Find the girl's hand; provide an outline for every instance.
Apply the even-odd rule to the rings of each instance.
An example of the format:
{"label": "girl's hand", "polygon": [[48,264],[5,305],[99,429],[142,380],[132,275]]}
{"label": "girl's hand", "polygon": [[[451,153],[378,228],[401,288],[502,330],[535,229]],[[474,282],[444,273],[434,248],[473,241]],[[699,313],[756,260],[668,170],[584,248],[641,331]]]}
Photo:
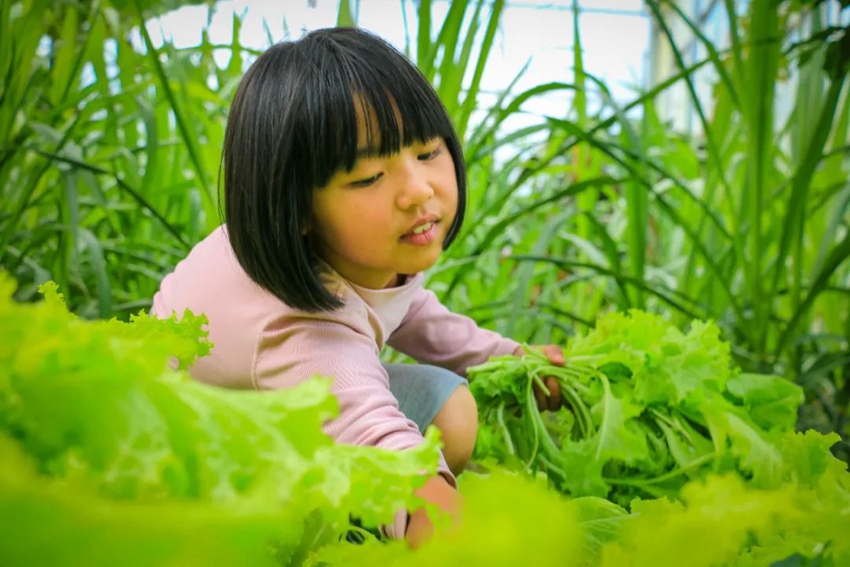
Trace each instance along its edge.
{"label": "girl's hand", "polygon": [[[444,477],[438,475],[428,480],[424,486],[414,493],[430,503],[435,504],[443,511],[449,513],[452,519],[452,528],[459,526],[462,503],[460,495],[457,490],[448,483]],[[416,549],[433,537],[434,527],[424,507],[410,514],[408,525],[405,537],[410,547]]]}
{"label": "girl's hand", "polygon": [[[549,391],[548,397],[536,382],[533,386],[533,389],[538,408],[541,412],[546,410],[553,411],[559,409],[562,405],[562,398],[559,385],[556,378],[552,377],[545,377],[543,381]],[[553,365],[562,366],[565,364],[565,358],[560,347],[553,345],[540,346],[535,348],[545,355]],[[513,352],[514,356],[522,356],[527,353],[523,347],[519,347]]]}

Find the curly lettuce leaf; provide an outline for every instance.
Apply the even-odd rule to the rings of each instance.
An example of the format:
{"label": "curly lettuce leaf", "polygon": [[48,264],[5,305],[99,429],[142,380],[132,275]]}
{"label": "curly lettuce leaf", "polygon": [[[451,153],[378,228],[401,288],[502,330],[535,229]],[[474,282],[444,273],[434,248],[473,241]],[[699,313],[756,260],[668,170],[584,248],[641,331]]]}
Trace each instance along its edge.
{"label": "curly lettuce leaf", "polygon": [[324,498],[330,508],[344,510],[356,509],[358,517],[364,524],[374,526],[388,522],[391,518],[391,513],[399,510],[420,508],[425,502],[411,496],[414,491],[424,485],[425,481],[436,472],[439,458],[440,434],[438,429],[431,427],[426,433],[424,442],[415,448],[404,451],[393,451],[376,448],[364,451],[362,447],[347,445],[334,445],[316,454],[316,463],[321,467],[324,477],[313,490]]}
{"label": "curly lettuce leaf", "polygon": [[[340,545],[323,549],[310,558],[306,565],[316,567],[380,565],[390,567],[430,567],[436,565],[474,565],[505,566],[528,565],[543,566],[582,565],[601,544],[614,536],[618,514],[608,505],[585,504],[580,506],[546,489],[544,485],[529,480],[523,476],[497,471],[490,475],[464,475],[459,487],[464,496],[463,521],[457,528],[437,534],[435,538],[415,551],[399,544]],[[593,530],[592,540],[588,543],[585,529]],[[506,497],[515,502],[516,506],[506,506]]]}
{"label": "curly lettuce leaf", "polygon": [[[832,482],[825,482],[816,490],[790,482],[766,489],[756,488],[734,474],[720,476],[714,475],[684,485],[678,501],[673,502],[663,499],[633,502],[631,513],[621,525],[619,538],[602,549],[602,567],[613,566],[630,567],[680,564],[685,556],[689,566],[764,566],[793,557],[806,561],[798,564],[817,564],[827,566],[845,565],[850,555],[850,543],[845,535],[850,532],[850,510],[840,488]],[[802,436],[792,440],[792,444],[815,446],[814,436]]]}
{"label": "curly lettuce leaf", "polygon": [[287,531],[277,539],[278,559],[293,558],[337,539],[348,530],[351,515],[360,519],[369,527],[390,522],[399,510],[422,504],[412,493],[436,470],[439,438],[433,431],[418,448],[402,452],[338,445],[322,431],[323,425],[338,414],[337,402],[330,392],[330,378],[316,377],[293,388],[272,392],[222,390],[193,380],[185,372],[169,368],[169,359],[176,353],[185,365],[208,350],[201,317],[190,316],[161,320],[139,315],[130,323],[82,320],[68,313],[54,287],[45,285],[45,302],[19,305],[11,300],[14,285],[0,273],[0,325],[9,339],[0,344],[0,434],[6,434],[33,460],[40,476],[73,486],[88,486],[99,500],[158,504],[167,513],[183,502],[220,504],[233,512],[287,510],[274,516],[288,519]]}
{"label": "curly lettuce leaf", "polygon": [[729,345],[720,339],[720,329],[712,322],[694,321],[688,333],[683,333],[671,323],[659,315],[631,309],[626,313],[611,313],[600,316],[594,329],[584,335],[571,339],[565,349],[567,359],[583,360],[588,358],[597,368],[607,364],[623,364],[632,371],[635,400],[643,405],[681,403],[706,388],[722,392],[730,375],[731,362]]}
{"label": "curly lettuce leaf", "polygon": [[[723,388],[728,378],[731,367],[730,345],[721,339],[719,326],[710,321],[692,320],[687,334],[660,315],[634,309],[624,312],[613,312],[600,315],[593,329],[570,339],[564,349],[566,359],[591,364],[598,368],[608,365],[627,367],[633,378],[646,367],[651,371],[660,367],[669,367],[686,370],[684,377],[672,372],[667,378],[672,381],[672,385],[679,394],[678,401],[684,400],[684,395],[702,385],[711,384],[713,389]],[[707,369],[714,369],[716,376],[710,376]]]}
{"label": "curly lettuce leaf", "polygon": [[156,318],[144,312],[130,316],[131,325],[122,324],[116,320],[108,322],[118,337],[125,337],[143,341],[150,348],[154,345],[166,347],[168,354],[176,359],[178,369],[186,369],[198,359],[209,354],[212,348],[212,344],[207,338],[208,332],[205,328],[208,322],[205,315],[195,315],[188,309],[180,316],[173,314],[168,318]]}
{"label": "curly lettuce leaf", "polygon": [[23,567],[49,565],[57,567],[83,565],[111,565],[142,566],[172,564],[190,567],[220,564],[269,566],[280,565],[273,548],[283,545],[291,535],[300,531],[298,523],[305,512],[294,505],[288,507],[274,506],[272,500],[261,497],[235,504],[225,504],[206,501],[175,501],[152,503],[106,499],[80,479],[51,479],[37,473],[35,462],[24,454],[19,445],[5,436],[0,436],[0,517],[15,520],[3,522],[3,536],[0,540],[0,556],[5,564]]}
{"label": "curly lettuce leaf", "polygon": [[28,451],[39,458],[43,470],[57,475],[84,474],[115,498],[183,497],[225,499],[245,491],[264,475],[275,475],[282,498],[295,488],[309,469],[315,450],[332,443],[321,431],[322,423],[336,414],[336,402],[329,394],[329,380],[310,381],[285,392],[235,392],[204,385],[181,373],[165,370],[156,375],[144,375],[148,363],[137,363],[147,352],[137,340],[125,343],[99,328],[78,329],[68,351],[56,347],[37,359],[32,358],[30,345],[22,345],[12,364],[11,388],[16,400],[15,419],[8,425]]}
{"label": "curly lettuce leaf", "polygon": [[777,429],[784,431],[792,431],[796,423],[798,407],[804,402],[804,395],[802,387],[782,378],[775,376],[746,373],[742,373],[728,380],[727,390],[740,404],[745,407],[750,418],[760,427],[766,430]]}
{"label": "curly lettuce leaf", "polygon": [[[687,480],[701,478],[711,472],[735,472],[759,486],[771,486],[772,479],[782,474],[785,459],[779,446],[782,434],[793,430],[797,408],[802,400],[801,388],[778,377],[741,373],[731,364],[730,345],[720,339],[719,328],[712,322],[692,321],[688,332],[682,332],[663,317],[637,310],[600,316],[595,329],[571,339],[564,350],[567,361],[563,368],[551,364],[546,357],[532,351],[520,360],[514,357],[494,358],[469,372],[484,424],[484,438],[476,453],[476,458],[494,458],[511,467],[518,456],[529,470],[545,470],[554,484],[573,496],[600,496],[624,504],[636,496],[674,496]],[[568,431],[551,420],[527,420],[525,415],[538,413],[528,403],[530,379],[540,376],[557,377],[566,405],[574,416]],[[550,442],[559,446],[538,456],[537,447],[547,448]],[[534,427],[513,427],[514,423],[534,423]],[[520,417],[509,417],[520,410]]]}
{"label": "curly lettuce leaf", "polygon": [[784,435],[779,446],[783,456],[783,469],[780,477],[773,479],[773,485],[792,483],[821,492],[825,498],[841,501],[850,512],[850,475],[847,463],[832,455],[830,448],[840,441],[840,436],[834,432],[824,435],[813,430],[802,432],[789,432]]}
{"label": "curly lettuce leaf", "polygon": [[[736,475],[714,476],[685,485],[680,500],[636,500],[630,514],[604,499],[586,498],[567,500],[524,477],[497,471],[488,476],[474,475],[462,477],[460,487],[465,498],[464,523],[453,532],[444,533],[414,552],[399,544],[338,545],[328,547],[311,556],[306,565],[314,567],[386,565],[390,567],[444,565],[575,565],[609,567],[651,567],[686,564],[695,567],[765,566],[791,558],[799,558],[798,565],[846,566],[850,544],[846,537],[850,523],[850,510],[841,502],[793,484],[766,490],[751,487]],[[505,495],[509,495],[515,505],[504,506]]]}
{"label": "curly lettuce leaf", "polygon": [[576,441],[567,439],[562,442],[561,455],[565,478],[562,487],[571,494],[579,496],[591,496],[606,497],[610,490],[610,486],[603,478],[603,471],[606,465],[612,462],[629,466],[635,466],[650,460],[650,453],[646,438],[635,425],[634,420],[642,411],[641,407],[631,404],[628,399],[619,399],[612,392],[607,379],[603,374],[601,378],[603,393],[597,404],[591,409],[596,428],[592,436]]}
{"label": "curly lettuce leaf", "polygon": [[763,430],[756,425],[744,409],[734,406],[723,397],[718,395],[706,397],[700,409],[710,431],[716,454],[722,457],[715,465],[716,470],[724,472],[728,470],[741,471],[758,486],[770,486],[772,480],[779,474],[783,466],[783,457],[778,445],[780,437],[778,433]]}

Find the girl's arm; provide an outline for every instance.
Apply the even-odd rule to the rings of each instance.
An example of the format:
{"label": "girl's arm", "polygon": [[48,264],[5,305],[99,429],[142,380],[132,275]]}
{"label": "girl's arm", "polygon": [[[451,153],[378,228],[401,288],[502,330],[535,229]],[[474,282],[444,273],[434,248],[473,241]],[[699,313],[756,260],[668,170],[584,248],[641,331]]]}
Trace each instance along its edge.
{"label": "girl's arm", "polygon": [[439,302],[433,292],[421,288],[412,302],[407,314],[400,325],[389,338],[387,344],[421,362],[448,368],[461,375],[465,375],[467,368],[485,362],[489,357],[515,353],[522,346],[515,341],[507,339],[492,331],[480,328],[471,318],[451,312]]}
{"label": "girl's arm", "polygon": [[[380,362],[374,341],[353,326],[340,321],[302,316],[282,319],[268,324],[258,341],[253,374],[256,387],[270,390],[291,387],[317,374],[334,377],[330,392],[338,399],[340,412],[337,418],[325,425],[325,431],[338,442],[355,445],[366,445],[395,450],[405,450],[419,445],[423,438],[416,425],[402,414],[390,390],[387,374]],[[421,497],[450,512],[456,508],[457,493],[455,489],[456,482],[441,453],[438,468],[438,474],[421,489]],[[411,544],[422,541],[430,531],[430,523],[418,511],[411,515],[409,533]],[[409,516],[404,512],[398,515],[394,524],[384,527],[390,537],[402,538]]]}

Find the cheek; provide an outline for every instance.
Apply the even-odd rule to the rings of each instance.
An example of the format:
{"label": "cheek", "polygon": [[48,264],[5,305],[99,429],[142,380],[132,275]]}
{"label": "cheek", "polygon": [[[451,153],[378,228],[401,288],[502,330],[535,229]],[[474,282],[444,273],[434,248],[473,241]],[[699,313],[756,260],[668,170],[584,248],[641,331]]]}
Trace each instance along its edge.
{"label": "cheek", "polygon": [[386,224],[386,219],[383,211],[384,209],[381,203],[376,199],[358,199],[349,201],[345,206],[344,216],[350,231],[352,227],[357,227],[360,232],[370,232],[377,228]]}
{"label": "cheek", "polygon": [[389,223],[388,219],[381,206],[373,199],[348,199],[344,202],[339,203],[339,207],[334,209],[332,233],[336,241],[349,243],[357,241],[370,241],[385,231]]}
{"label": "cheek", "polygon": [[440,183],[441,191],[441,197],[444,203],[449,206],[454,210],[457,208],[458,196],[458,189],[457,180],[453,169],[449,174],[445,175],[441,184]]}
{"label": "cheek", "polygon": [[441,181],[440,185],[443,193],[442,197],[446,202],[456,204],[458,199],[458,187],[456,171],[453,160],[450,157],[441,172]]}
{"label": "cheek", "polygon": [[317,236],[329,244],[336,242],[343,238],[347,227],[350,223],[346,222],[346,219],[342,209],[335,207],[329,207],[327,203],[323,203],[314,208],[313,219],[313,229]]}

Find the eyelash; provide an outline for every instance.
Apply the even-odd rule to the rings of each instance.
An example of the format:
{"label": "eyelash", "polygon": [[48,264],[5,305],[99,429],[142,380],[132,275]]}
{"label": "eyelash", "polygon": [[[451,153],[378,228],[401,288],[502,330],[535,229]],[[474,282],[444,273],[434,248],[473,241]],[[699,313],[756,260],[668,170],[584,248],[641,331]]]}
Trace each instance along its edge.
{"label": "eyelash", "polygon": [[428,161],[434,158],[440,154],[442,149],[438,147],[432,151],[417,156],[420,161]]}
{"label": "eyelash", "polygon": [[366,187],[371,185],[375,183],[383,174],[378,174],[369,178],[352,182],[351,185],[355,187]]}
{"label": "eyelash", "polygon": [[[378,181],[383,174],[381,173],[365,179],[353,181],[350,186],[359,187],[367,187]],[[416,156],[421,161],[429,161],[441,154],[442,148],[436,148],[435,150]]]}

